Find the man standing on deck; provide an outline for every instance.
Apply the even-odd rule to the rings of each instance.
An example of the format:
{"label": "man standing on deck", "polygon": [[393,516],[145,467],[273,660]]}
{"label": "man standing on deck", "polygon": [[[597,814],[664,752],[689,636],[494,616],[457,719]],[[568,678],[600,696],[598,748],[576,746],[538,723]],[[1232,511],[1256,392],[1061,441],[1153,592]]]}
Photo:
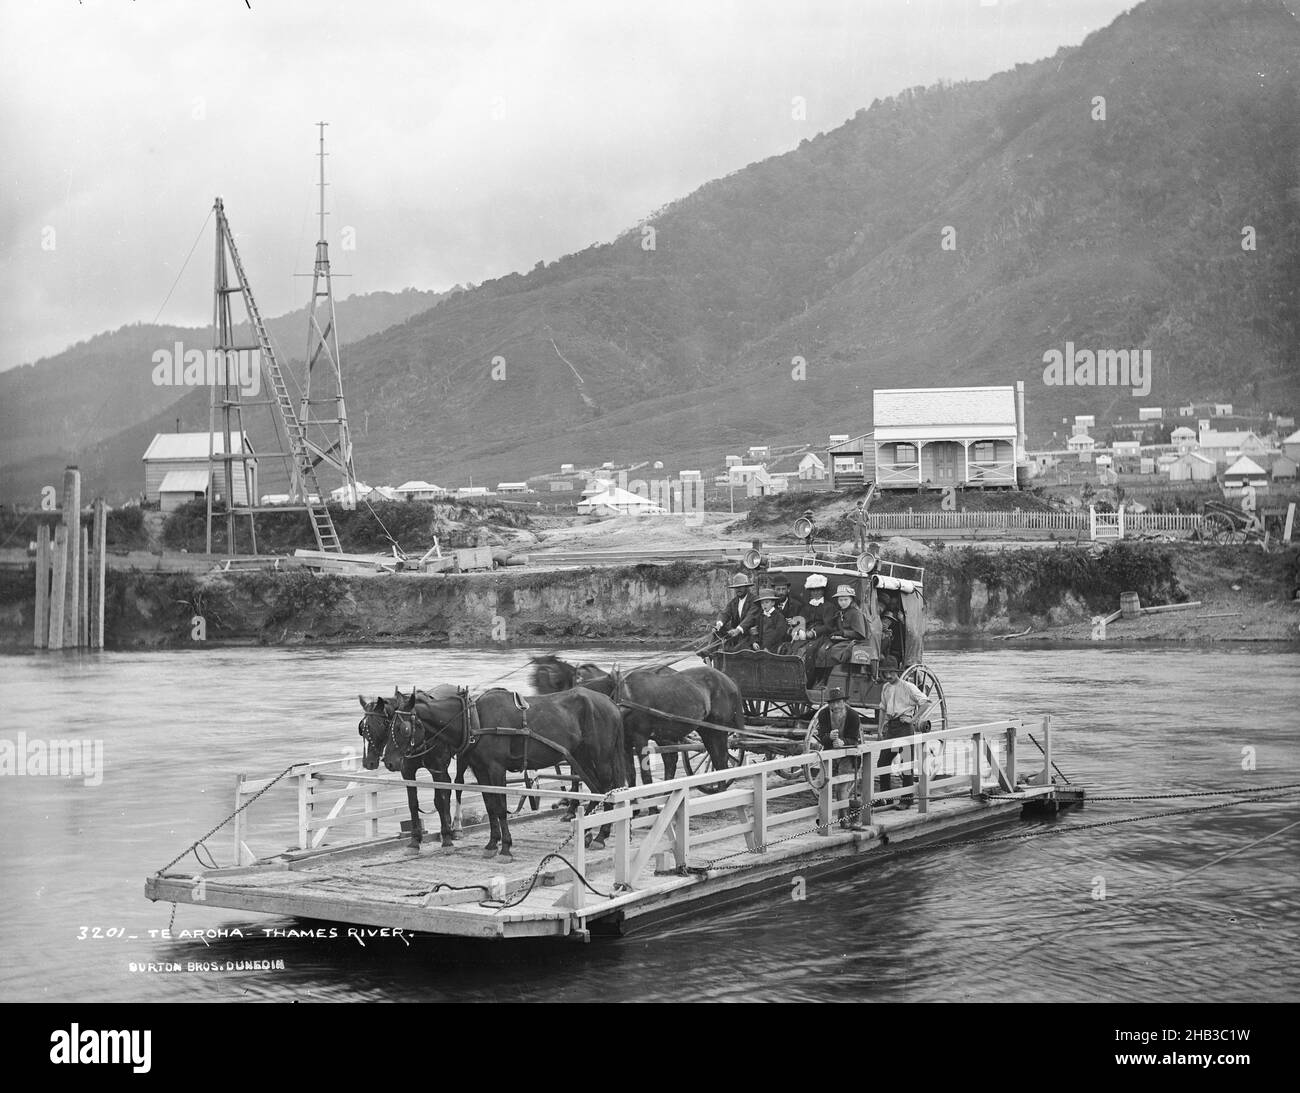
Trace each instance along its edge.
{"label": "man standing on deck", "polygon": [[[925,717],[936,702],[914,685],[901,678],[899,669],[894,665],[882,669],[885,680],[881,690],[881,716],[884,722],[883,738],[887,739],[910,736],[924,730]],[[902,762],[910,762],[913,750],[910,746],[899,749],[888,749],[881,752],[876,769],[891,767],[896,755],[902,755]],[[883,793],[892,790],[892,773],[885,773],[879,777],[879,788]],[[914,773],[902,773],[903,788],[911,787],[915,779]],[[911,795],[901,798],[898,803],[901,809],[911,808],[912,800]]]}
{"label": "man standing on deck", "polygon": [[[827,697],[827,704],[818,713],[815,719],[816,734],[822,748],[854,747],[861,742],[861,721],[856,711],[848,705],[843,691],[832,687]],[[833,796],[837,802],[849,796],[849,809],[842,814],[840,827],[847,830],[865,830],[859,819],[861,803],[853,784],[846,782],[833,785]],[[859,770],[861,756],[847,756],[834,761],[833,767],[835,776]]]}

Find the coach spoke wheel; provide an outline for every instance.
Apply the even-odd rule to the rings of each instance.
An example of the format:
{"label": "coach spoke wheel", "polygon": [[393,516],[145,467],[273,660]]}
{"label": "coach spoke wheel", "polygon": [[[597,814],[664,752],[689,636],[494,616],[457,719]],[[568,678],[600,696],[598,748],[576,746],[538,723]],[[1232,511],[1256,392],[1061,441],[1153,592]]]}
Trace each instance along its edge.
{"label": "coach spoke wheel", "polygon": [[932,732],[949,728],[949,721],[945,695],[941,683],[933,671],[923,664],[914,664],[909,666],[901,673],[901,678],[917,687],[929,698],[938,700],[937,707],[932,708],[927,717]]}
{"label": "coach spoke wheel", "polygon": [[[825,771],[821,763],[807,765],[803,769],[803,776],[814,792],[820,793],[825,783]],[[816,732],[816,723],[819,710],[810,718],[804,740],[804,752],[821,751],[822,747],[821,742]]]}

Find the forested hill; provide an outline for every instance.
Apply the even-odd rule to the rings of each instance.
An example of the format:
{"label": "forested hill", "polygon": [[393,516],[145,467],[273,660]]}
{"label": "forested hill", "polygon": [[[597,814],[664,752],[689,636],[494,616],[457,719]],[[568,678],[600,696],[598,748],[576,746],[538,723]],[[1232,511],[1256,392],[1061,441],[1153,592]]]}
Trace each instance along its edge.
{"label": "forested hill", "polygon": [[[153,354],[160,349],[172,350],[178,341],[188,349],[206,349],[212,345],[211,329],[137,323],[81,341],[55,356],[0,373],[0,467],[20,459],[92,445],[152,417],[186,396],[187,389],[153,385]],[[346,344],[396,324],[437,304],[440,294],[410,289],[400,292],[376,292],[342,299],[335,303],[340,335]],[[273,342],[288,359],[301,360],[306,353],[307,315],[305,307],[266,321]],[[234,314],[243,314],[237,303]]]}
{"label": "forested hill", "polygon": [[[840,127],[698,189],[610,242],[462,293],[350,348],[348,395],[357,431],[357,468],[371,483],[421,477],[441,483],[518,478],[566,462],[664,460],[668,470],[712,464],[752,443],[822,442],[828,432],[860,433],[871,426],[870,391],[880,387],[1026,381],[1030,435],[1044,441],[1072,412],[1127,412],[1141,405],[1172,406],[1194,395],[1294,409],[1300,384],[1300,25],[1282,0],[1148,0],[1075,47],[980,82],[912,89],[865,108]],[[1067,343],[1093,349],[1151,349],[1154,368],[1150,392],[1044,384],[1044,354]]]}

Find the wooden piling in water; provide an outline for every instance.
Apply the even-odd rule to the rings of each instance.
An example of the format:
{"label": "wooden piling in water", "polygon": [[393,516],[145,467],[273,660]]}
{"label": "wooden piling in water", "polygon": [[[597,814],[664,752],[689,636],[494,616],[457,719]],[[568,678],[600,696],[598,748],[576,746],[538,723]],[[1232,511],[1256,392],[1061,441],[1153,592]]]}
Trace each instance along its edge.
{"label": "wooden piling in water", "polygon": [[48,638],[48,648],[54,650],[64,649],[65,621],[65,608],[67,589],[67,548],[68,530],[66,524],[61,524],[56,529],[52,553],[52,575],[50,591],[50,604]]}
{"label": "wooden piling in water", "polygon": [[89,612],[91,568],[90,563],[90,530],[86,527],[80,526],[80,544],[81,566],[80,588],[78,600],[78,638],[77,645],[80,649],[89,646]]}
{"label": "wooden piling in water", "polygon": [[38,528],[35,582],[34,635],[34,647],[40,649],[48,648],[50,612],[51,550],[50,526],[42,523]]}
{"label": "wooden piling in water", "polygon": [[63,633],[60,648],[76,648],[80,642],[81,565],[80,547],[81,543],[80,524],[81,492],[81,476],[77,467],[71,465],[65,469],[63,495],[63,524],[66,529],[65,542],[65,590],[63,608]]}
{"label": "wooden piling in water", "polygon": [[106,563],[106,522],[107,508],[103,497],[95,500],[94,515],[94,551],[93,584],[94,593],[90,606],[90,647],[101,650],[104,645],[105,595]]}

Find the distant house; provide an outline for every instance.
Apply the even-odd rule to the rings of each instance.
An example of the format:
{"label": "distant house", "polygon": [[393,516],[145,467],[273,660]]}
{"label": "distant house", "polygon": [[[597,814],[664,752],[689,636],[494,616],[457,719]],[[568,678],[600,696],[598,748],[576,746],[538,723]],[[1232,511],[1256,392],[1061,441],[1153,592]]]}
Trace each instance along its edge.
{"label": "distant house", "polygon": [[1211,403],[1213,416],[1230,416],[1233,412],[1233,405],[1230,403]]}
{"label": "distant house", "polygon": [[1178,408],[1178,416],[1191,418],[1196,416],[1196,405],[1187,405]]}
{"label": "distant house", "polygon": [[1268,447],[1264,441],[1251,431],[1218,432],[1208,429],[1201,429],[1198,440],[1198,451],[1203,455],[1221,464],[1231,464],[1240,456],[1245,455],[1253,458],[1266,457],[1268,453]]}
{"label": "distant house", "polygon": [[330,501],[340,504],[365,498],[373,492],[370,486],[361,482],[357,482],[354,494],[348,485],[342,485],[329,492]]}
{"label": "distant house", "polygon": [[872,433],[867,433],[857,437],[846,437],[828,448],[828,457],[830,484],[833,490],[838,490],[859,487],[865,484],[871,477],[875,467],[875,448],[872,442]]}
{"label": "distant house", "polygon": [[874,437],[876,483],[881,489],[914,488],[919,485],[976,485],[1015,486],[1018,430],[1014,387],[1008,386],[877,390],[874,394]]}
{"label": "distant house", "polygon": [[1140,455],[1140,442],[1136,440],[1116,440],[1112,446],[1112,455],[1117,459],[1127,459],[1138,458]]}
{"label": "distant house", "polygon": [[1195,452],[1187,452],[1177,457],[1167,468],[1171,482],[1191,482],[1213,481],[1216,471],[1215,461]]}
{"label": "distant house", "polygon": [[764,496],[771,492],[772,477],[762,464],[742,465],[728,467],[728,486],[733,488],[744,486],[747,496]]}
{"label": "distant house", "polygon": [[1096,422],[1095,415],[1076,415],[1074,421],[1074,426],[1086,429],[1091,429],[1096,427]]}
{"label": "distant house", "polygon": [[841,444],[849,440],[850,438],[849,434],[830,434],[828,438],[828,447],[833,447],[836,445]]}
{"label": "distant house", "polygon": [[1161,420],[1163,417],[1163,409],[1159,407],[1140,407],[1138,410],[1138,417],[1139,421],[1146,421]]}
{"label": "distant house", "polygon": [[1287,429],[1295,429],[1295,419],[1293,415],[1285,415],[1279,414],[1274,416],[1273,425],[1274,429],[1280,432]]}
{"label": "distant house", "polygon": [[1300,430],[1297,430],[1283,439],[1281,446],[1283,455],[1292,460],[1300,464]]}
{"label": "distant house", "polygon": [[485,498],[491,495],[490,491],[485,487],[458,487],[455,492],[455,498],[460,499]]}
{"label": "distant house", "polygon": [[401,499],[396,489],[392,487],[384,486],[370,488],[369,495],[365,495],[367,500],[374,502],[381,501],[393,501]]}
{"label": "distant house", "polygon": [[668,510],[649,499],[613,485],[607,485],[606,489],[597,492],[583,498],[577,505],[578,513],[585,515],[666,515]]}
{"label": "distant house", "polygon": [[1297,462],[1285,456],[1281,456],[1274,460],[1270,468],[1270,475],[1273,481],[1292,481],[1296,479]]}
{"label": "distant house", "polygon": [[529,492],[527,482],[502,482],[497,484],[496,491],[499,494],[523,494]]}
{"label": "distant house", "polygon": [[748,450],[748,456],[751,463],[767,462],[771,457],[769,446],[751,446]]}
{"label": "distant house", "polygon": [[692,480],[697,481],[701,481],[701,472],[697,469],[693,470],[682,470],[679,477],[684,481]]}
{"label": "distant house", "polygon": [[1247,486],[1252,486],[1259,490],[1267,490],[1268,476],[1265,469],[1244,454],[1223,472],[1223,485],[1225,489],[1243,489]]}
{"label": "distant house", "polygon": [[1170,441],[1179,453],[1195,450],[1197,446],[1197,433],[1188,426],[1178,426],[1171,431]]}
{"label": "distant house", "polygon": [[575,465],[572,463],[562,463],[560,469],[560,474],[573,474],[575,470]]}
{"label": "distant house", "polygon": [[434,484],[421,480],[413,480],[404,483],[394,489],[400,500],[411,501],[420,501],[440,499],[446,496],[448,490]]}
{"label": "distant house", "polygon": [[1090,463],[1092,459],[1092,453],[1095,446],[1095,439],[1087,434],[1078,434],[1067,439],[1067,450],[1078,455],[1080,463]]}
{"label": "distant house", "polygon": [[[162,493],[167,493],[166,511],[170,511],[187,501],[206,495],[209,465],[209,433],[157,433],[143,455],[146,501],[163,503]],[[245,433],[233,432],[232,447],[243,456],[230,461],[233,474],[233,505],[247,505],[249,497],[257,497],[257,461],[253,447]],[[213,471],[211,481],[218,497],[225,491],[225,465],[220,461]],[[211,434],[211,443],[216,456],[224,455],[224,433]]]}
{"label": "distant house", "polygon": [[815,453],[809,452],[804,454],[798,465],[797,477],[802,480],[810,480],[821,481],[826,477],[827,471],[826,465]]}
{"label": "distant house", "polygon": [[739,455],[729,455],[725,457],[725,464],[727,468],[742,465],[745,461]]}

